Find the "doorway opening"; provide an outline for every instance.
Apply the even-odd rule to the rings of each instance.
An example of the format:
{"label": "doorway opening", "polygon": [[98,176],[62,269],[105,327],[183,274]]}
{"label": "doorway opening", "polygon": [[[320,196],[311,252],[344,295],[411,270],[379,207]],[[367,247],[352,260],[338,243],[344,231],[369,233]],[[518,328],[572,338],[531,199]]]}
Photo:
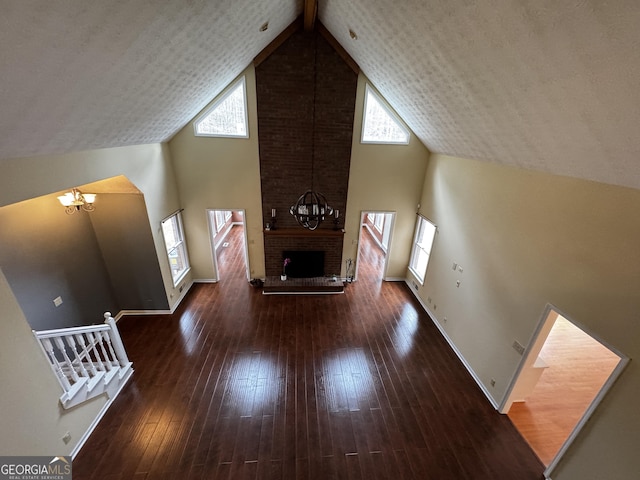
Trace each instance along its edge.
{"label": "doorway opening", "polygon": [[207,211],[212,251],[213,263],[216,281],[243,276],[249,279],[249,272],[245,215],[244,210],[215,210],[211,209]]}
{"label": "doorway opening", "polygon": [[388,254],[390,247],[393,227],[395,219],[395,212],[373,211],[363,211],[361,214],[357,261],[355,267],[354,279],[357,280],[359,275],[364,276],[369,280],[379,282],[385,279],[388,263]]}
{"label": "doorway opening", "polygon": [[549,305],[526,356],[522,360],[519,371],[499,411],[506,414],[550,472],[554,467],[627,363],[628,358],[603,343]]}

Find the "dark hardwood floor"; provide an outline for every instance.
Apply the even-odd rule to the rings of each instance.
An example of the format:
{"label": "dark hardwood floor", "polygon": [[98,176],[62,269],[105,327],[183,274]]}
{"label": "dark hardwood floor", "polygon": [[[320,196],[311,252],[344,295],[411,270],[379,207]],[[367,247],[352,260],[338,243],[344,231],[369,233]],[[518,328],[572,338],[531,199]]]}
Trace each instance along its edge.
{"label": "dark hardwood floor", "polygon": [[135,376],[116,400],[73,462],[73,480],[96,479],[327,479],[540,480],[544,467],[505,415],[497,414],[404,284],[383,282],[377,269],[367,271],[367,265],[380,261],[373,244],[360,252],[367,259],[359,265],[359,280],[347,286],[343,295],[264,295],[246,281],[243,264],[225,263],[219,284],[195,284],[178,310],[171,316],[126,317],[118,323],[130,359],[134,362]]}

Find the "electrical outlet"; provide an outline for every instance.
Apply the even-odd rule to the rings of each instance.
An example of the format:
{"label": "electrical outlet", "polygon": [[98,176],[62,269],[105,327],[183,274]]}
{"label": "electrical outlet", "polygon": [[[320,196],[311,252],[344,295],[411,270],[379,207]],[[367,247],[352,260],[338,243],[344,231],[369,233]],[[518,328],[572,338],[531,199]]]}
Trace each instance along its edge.
{"label": "electrical outlet", "polygon": [[516,340],[515,339],[512,345],[512,348],[521,355],[525,354],[524,353],[525,348]]}
{"label": "electrical outlet", "polygon": [[53,300],[54,305],[57,307],[59,307],[63,302],[63,301],[60,295]]}
{"label": "electrical outlet", "polygon": [[491,387],[495,387],[496,382],[495,379],[492,378],[490,381],[490,383]]}

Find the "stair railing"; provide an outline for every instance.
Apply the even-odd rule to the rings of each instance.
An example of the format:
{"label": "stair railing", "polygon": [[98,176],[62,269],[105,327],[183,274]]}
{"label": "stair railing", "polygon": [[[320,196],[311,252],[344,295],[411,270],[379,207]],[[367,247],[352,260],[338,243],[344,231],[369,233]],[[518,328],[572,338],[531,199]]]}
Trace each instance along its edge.
{"label": "stair railing", "polygon": [[[90,393],[100,394],[106,390],[105,385],[109,383],[116,374],[131,370],[131,363],[128,358],[115,321],[110,312],[106,312],[104,316],[105,320],[103,324],[42,331],[33,331],[50,363],[52,369],[64,392],[60,398],[63,407],[67,408],[94,396]],[[72,400],[78,396],[80,400]]]}

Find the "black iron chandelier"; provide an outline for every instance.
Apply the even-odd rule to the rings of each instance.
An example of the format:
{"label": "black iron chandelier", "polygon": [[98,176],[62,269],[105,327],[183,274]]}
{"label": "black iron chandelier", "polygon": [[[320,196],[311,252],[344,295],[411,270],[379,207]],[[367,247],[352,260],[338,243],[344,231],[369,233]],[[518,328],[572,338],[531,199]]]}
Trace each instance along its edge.
{"label": "black iron chandelier", "polygon": [[299,225],[310,230],[315,230],[321,222],[325,220],[325,215],[330,217],[333,213],[333,208],[329,206],[327,201],[323,194],[312,190],[308,190],[297,199],[296,205],[290,206],[290,212],[294,217]]}
{"label": "black iron chandelier", "polygon": [[325,218],[325,216],[331,216],[334,212],[333,208],[329,205],[324,195],[313,190],[314,174],[315,140],[315,116],[317,69],[316,65],[317,53],[317,39],[314,35],[314,64],[313,82],[314,80],[313,93],[312,124],[312,144],[311,167],[311,189],[306,191],[300,196],[295,204],[290,207],[289,212],[295,219],[299,225],[309,230],[315,230]]}

